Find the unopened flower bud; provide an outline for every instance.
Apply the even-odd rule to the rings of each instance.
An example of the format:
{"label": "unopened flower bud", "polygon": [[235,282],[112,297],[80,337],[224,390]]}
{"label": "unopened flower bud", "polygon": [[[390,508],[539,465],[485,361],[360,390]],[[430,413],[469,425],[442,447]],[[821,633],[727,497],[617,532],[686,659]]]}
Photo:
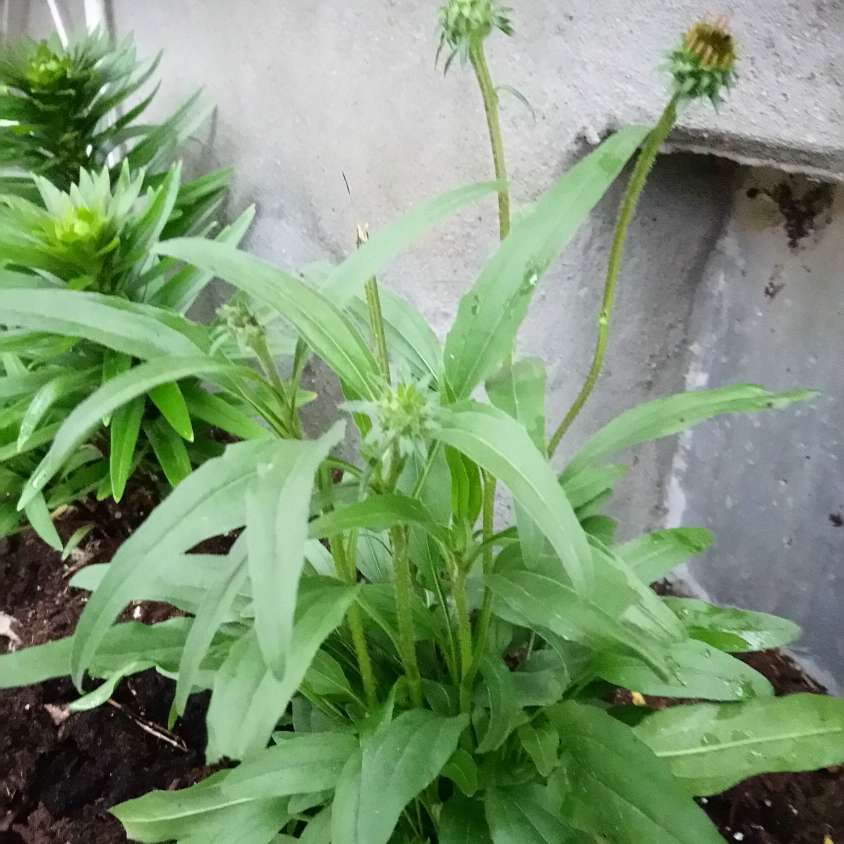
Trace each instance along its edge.
{"label": "unopened flower bud", "polygon": [[513,31],[508,15],[509,9],[501,6],[493,0],[450,0],[440,10],[438,18],[440,39],[437,57],[447,46],[451,51],[445,66],[446,70],[457,55],[463,64],[468,60],[470,48],[484,40],[495,28],[508,35],[512,35]]}
{"label": "unopened flower bud", "polygon": [[720,100],[722,91],[731,86],[735,75],[736,47],[734,38],[727,30],[727,19],[722,17],[713,23],[700,21],[684,34],[681,45],[670,55],[670,69],[674,77],[676,89],[682,99],[708,97],[716,106]]}

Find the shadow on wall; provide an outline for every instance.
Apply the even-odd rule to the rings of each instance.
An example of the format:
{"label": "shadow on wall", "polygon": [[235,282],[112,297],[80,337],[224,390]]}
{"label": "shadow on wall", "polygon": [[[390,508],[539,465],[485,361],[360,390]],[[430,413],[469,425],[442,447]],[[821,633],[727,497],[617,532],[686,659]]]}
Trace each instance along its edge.
{"label": "shadow on wall", "polygon": [[772,414],[726,417],[696,428],[681,439],[667,490],[667,526],[702,525],[715,531],[716,545],[684,573],[688,581],[718,602],[775,613],[791,618],[805,629],[794,651],[823,682],[840,691],[844,686],[844,429],[844,368],[841,361],[844,342],[844,188],[767,170],[747,170],[724,233],[712,255],[695,302],[691,331],[693,359],[687,379],[689,388],[715,387],[735,381],[757,381],[774,390],[817,387],[822,394],[809,404]]}

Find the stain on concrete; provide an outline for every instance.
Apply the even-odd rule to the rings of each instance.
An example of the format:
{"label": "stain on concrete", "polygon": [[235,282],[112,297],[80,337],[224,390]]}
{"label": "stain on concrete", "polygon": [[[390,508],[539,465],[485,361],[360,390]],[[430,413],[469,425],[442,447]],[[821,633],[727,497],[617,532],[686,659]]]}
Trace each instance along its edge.
{"label": "stain on concrete", "polygon": [[830,212],[834,196],[834,186],[828,183],[814,182],[794,177],[783,180],[771,188],[753,187],[747,191],[748,198],[753,199],[764,196],[774,203],[777,209],[791,249],[795,251],[806,237],[826,226],[831,220]]}

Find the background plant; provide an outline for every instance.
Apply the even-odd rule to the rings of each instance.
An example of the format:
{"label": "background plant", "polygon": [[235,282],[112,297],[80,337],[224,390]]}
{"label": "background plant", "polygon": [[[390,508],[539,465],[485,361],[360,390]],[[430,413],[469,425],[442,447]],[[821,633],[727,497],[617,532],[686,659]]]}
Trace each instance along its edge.
{"label": "background plant", "polygon": [[[138,123],[156,91],[129,108],[158,65],[140,66],[130,38],[114,48],[103,33],[78,37],[64,49],[54,37],[38,44],[27,39],[2,50],[0,57],[0,208],[0,537],[21,525],[15,503],[61,423],[93,390],[141,359],[208,352],[212,341],[208,331],[183,318],[211,276],[188,267],[177,271],[174,261],[155,255],[157,242],[168,237],[213,233],[212,216],[224,197],[229,172],[221,171],[184,184],[180,165],[170,164],[180,144],[207,116],[194,97],[161,125]],[[237,404],[206,395],[195,377],[181,383],[152,384],[147,394],[103,417],[44,495],[38,494],[26,507],[26,518],[48,543],[62,548],[49,512],[92,492],[121,499],[129,475],[139,467],[160,465],[167,480],[174,486],[199,462],[222,449],[207,435],[212,424],[244,437],[256,428],[238,415]],[[251,221],[251,209],[217,237],[237,244]],[[125,322],[127,312],[142,316],[147,326],[130,331]],[[121,116],[114,111],[123,105],[129,109]]]}
{"label": "background plant", "polygon": [[[69,673],[81,690],[85,673],[105,681],[73,704],[78,709],[103,703],[121,677],[151,666],[176,679],[173,721],[194,689],[210,688],[208,759],[242,760],[189,790],[153,793],[115,808],[130,837],[139,841],[300,841],[345,844],[562,841],[676,844],[722,840],[691,797],[715,793],[758,771],[822,767],[844,760],[844,704],[812,694],[776,699],[767,680],[730,654],[786,644],[800,632],[789,622],[763,614],[719,609],[698,601],[658,598],[647,585],[712,543],[709,531],[682,527],[617,544],[614,521],[600,512],[627,467],[606,462],[617,452],[723,413],[784,407],[813,395],[808,391],[773,394],[754,384],[682,394],[629,410],[590,438],[557,476],[548,462],[542,361],[511,357],[517,331],[545,271],[639,146],[649,156],[659,127],[623,129],[563,176],[510,232],[462,300],[443,347],[413,306],[373,282],[383,265],[429,226],[456,208],[500,188],[500,183],[472,186],[430,201],[372,237],[327,276],[309,283],[225,245],[191,237],[162,243],[156,251],[222,277],[293,325],[300,336],[286,381],[267,364],[262,387],[278,411],[263,415],[272,436],[233,445],[188,476],[106,565],[85,568],[72,583],[93,591],[72,638],[0,657],[0,684],[11,687]],[[317,439],[300,439],[296,396],[304,358],[312,352],[337,372],[362,439],[359,458],[348,463],[330,455],[343,436],[342,420]],[[144,389],[126,374],[117,376],[68,417],[21,499],[25,505],[60,469],[84,434],[84,420],[110,413]],[[267,340],[260,313],[241,299],[226,312],[224,330],[265,361]],[[189,614],[154,626],[113,623],[124,605],[143,599],[167,601]],[[664,711],[610,706],[610,693],[616,689],[705,702]],[[510,491],[516,522],[488,537],[483,512],[496,482]],[[243,529],[226,556],[188,553],[198,542],[225,531]],[[153,371],[151,362],[136,367],[133,377]],[[222,358],[207,354],[210,371]]]}

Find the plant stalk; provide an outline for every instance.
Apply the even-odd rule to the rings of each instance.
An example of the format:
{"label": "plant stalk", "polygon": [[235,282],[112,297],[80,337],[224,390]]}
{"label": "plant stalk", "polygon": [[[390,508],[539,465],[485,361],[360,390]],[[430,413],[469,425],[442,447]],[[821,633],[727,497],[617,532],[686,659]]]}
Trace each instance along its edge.
{"label": "plant stalk", "polygon": [[674,95],[666,107],[659,121],[648,136],[636,164],[621,206],[614,233],[605,284],[602,306],[599,317],[599,331],[595,354],[588,376],[580,393],[551,439],[548,446],[548,456],[552,457],[563,437],[589,397],[601,370],[608,340],[609,328],[617,282],[625,240],[637,203],[659,150],[676,121],[678,95]]}
{"label": "plant stalk", "polygon": [[421,678],[416,657],[411,602],[411,579],[406,526],[396,525],[390,531],[393,553],[394,575],[394,587],[400,640],[402,652],[401,657],[408,683],[412,702],[415,707],[421,708],[423,704]]}
{"label": "plant stalk", "polygon": [[390,374],[389,361],[378,287],[376,279],[372,277],[365,283],[365,291],[368,309],[368,313],[373,342],[375,349],[375,355],[381,376],[389,385],[390,381]]}
{"label": "plant stalk", "polygon": [[[482,531],[485,544],[483,552],[483,572],[485,576],[492,573],[494,560],[492,543],[496,479],[489,473],[483,471],[484,489],[482,516]],[[468,686],[468,693],[471,694],[471,690],[486,649],[492,613],[492,591],[485,585],[483,603],[477,625],[474,652],[468,674],[464,676],[464,684]]]}
{"label": "plant stalk", "polygon": [[496,179],[504,183],[498,193],[499,221],[500,239],[504,240],[510,229],[509,191],[506,182],[506,171],[503,144],[501,134],[498,110],[498,96],[491,78],[483,49],[483,41],[478,41],[470,47],[469,56],[480,87],[487,121],[491,145]]}
{"label": "plant stalk", "polygon": [[[363,684],[368,706],[372,709],[377,703],[377,693],[372,666],[367,647],[359,605],[354,601],[347,611],[347,617],[357,660]],[[338,573],[350,585],[355,585],[357,581],[356,568],[354,561],[349,559],[341,537],[331,537],[330,542],[330,548]]]}
{"label": "plant stalk", "polygon": [[465,587],[466,574],[460,569],[455,579],[453,592],[458,625],[458,633],[460,653],[461,678],[460,689],[460,712],[465,713],[470,712],[471,706],[472,676],[470,676],[473,662],[472,637],[472,631],[466,602]]}

